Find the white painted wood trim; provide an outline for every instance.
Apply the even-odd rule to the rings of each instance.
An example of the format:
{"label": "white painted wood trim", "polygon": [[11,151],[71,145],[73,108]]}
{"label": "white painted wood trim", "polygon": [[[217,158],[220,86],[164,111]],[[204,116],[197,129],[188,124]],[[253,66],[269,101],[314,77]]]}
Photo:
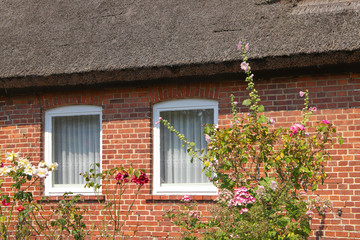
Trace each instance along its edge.
{"label": "white painted wood trim", "polygon": [[154,124],[159,120],[160,112],[165,111],[193,110],[200,109],[214,109],[214,124],[218,124],[218,102],[214,100],[198,99],[185,99],[181,100],[176,100],[168,101],[160,103],[154,105],[153,110],[153,195],[183,195],[187,194],[194,195],[218,195],[218,190],[212,183],[198,184],[172,184],[160,185],[160,132],[159,124]]}
{"label": "white painted wood trim", "polygon": [[[44,158],[46,163],[51,164],[52,162],[52,118],[62,116],[70,116],[93,115],[99,115],[100,129],[100,169],[102,169],[102,107],[98,106],[84,105],[74,105],[72,106],[66,106],[53,109],[49,110],[45,112],[45,137]],[[53,186],[53,177],[51,171],[49,175],[45,180],[45,196],[53,196],[62,195],[66,192],[71,192],[75,194],[90,195],[95,195],[94,190],[90,188],[84,188],[84,185],[78,185],[66,184],[58,186]]]}

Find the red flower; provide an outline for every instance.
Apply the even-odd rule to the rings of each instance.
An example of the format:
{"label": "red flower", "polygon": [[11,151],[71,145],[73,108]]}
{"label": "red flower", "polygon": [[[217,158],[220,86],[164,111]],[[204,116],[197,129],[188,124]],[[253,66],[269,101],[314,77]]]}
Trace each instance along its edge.
{"label": "red flower", "polygon": [[142,173],[140,175],[138,179],[136,176],[133,177],[131,181],[142,186],[146,183],[150,182],[149,181],[149,178],[147,176],[144,172],[140,172]]}
{"label": "red flower", "polygon": [[118,182],[122,182],[122,181],[126,183],[129,182],[128,176],[129,178],[129,176],[127,172],[122,172],[124,173],[118,173],[115,177],[115,178]]}
{"label": "red flower", "polygon": [[5,198],[3,201],[2,199],[2,204],[3,206],[7,206],[10,205],[10,201],[8,202],[6,202]]}
{"label": "red flower", "polygon": [[25,210],[25,207],[21,206],[18,206],[17,209],[20,213],[22,211]]}

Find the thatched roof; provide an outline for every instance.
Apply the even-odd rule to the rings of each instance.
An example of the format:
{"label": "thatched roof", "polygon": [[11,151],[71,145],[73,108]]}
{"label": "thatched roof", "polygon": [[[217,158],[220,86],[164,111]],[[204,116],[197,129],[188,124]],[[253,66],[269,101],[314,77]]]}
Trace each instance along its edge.
{"label": "thatched roof", "polygon": [[[291,67],[310,64],[313,55],[325,54],[329,57],[333,53],[340,57],[330,59],[330,64],[359,61],[359,54],[354,54],[360,52],[360,0],[303,0],[296,4],[297,0],[146,0],[3,0],[0,4],[0,78],[9,78],[29,76],[43,76],[100,71],[105,72],[109,71],[134,70],[178,66],[185,66],[239,61],[240,57],[236,49],[239,40],[245,38],[250,44],[250,58],[257,60],[273,59],[277,57],[309,56],[309,63],[305,62],[292,63]],[[319,64],[327,62],[319,59]]]}

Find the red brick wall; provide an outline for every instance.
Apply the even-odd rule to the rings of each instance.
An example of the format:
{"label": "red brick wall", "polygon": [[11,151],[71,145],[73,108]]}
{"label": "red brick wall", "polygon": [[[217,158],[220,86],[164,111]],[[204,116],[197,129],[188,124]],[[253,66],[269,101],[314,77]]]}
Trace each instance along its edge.
{"label": "red brick wall", "polygon": [[[122,87],[74,90],[49,91],[45,94],[38,92],[8,96],[0,98],[0,148],[3,154],[8,151],[19,151],[30,157],[35,164],[43,159],[44,135],[44,114],[47,109],[76,104],[98,105],[103,107],[103,128],[102,157],[104,170],[122,164],[128,166],[131,162],[135,168],[145,168],[151,179],[152,175],[152,105],[158,102],[174,99],[193,98],[215,99],[219,101],[219,126],[229,125],[232,117],[229,97],[232,92],[240,103],[247,96],[246,87],[241,79],[221,80],[206,82],[202,81],[147,84]],[[328,165],[329,178],[317,193],[333,201],[334,209],[326,215],[324,219],[318,216],[312,221],[313,235],[325,239],[360,239],[360,110],[359,106],[360,74],[345,74],[339,75],[329,74],[315,76],[287,77],[257,80],[257,86],[266,109],[266,115],[275,118],[277,126],[288,126],[299,121],[303,100],[299,97],[298,92],[306,89],[310,90],[311,106],[316,106],[318,110],[313,117],[314,122],[327,119],[336,125],[338,132],[345,138],[342,146],[335,145],[332,151],[333,159]],[[141,239],[164,238],[168,236],[178,236],[178,229],[162,218],[164,211],[178,204],[180,196],[151,196],[151,184],[147,184],[143,189],[133,208],[133,213],[125,229],[127,234],[133,234],[132,230],[137,229],[136,235],[133,239]],[[84,204],[97,213],[87,225],[100,224],[102,217],[95,204],[89,200]],[[197,197],[206,211],[212,197],[202,197]],[[343,213],[341,217],[337,216],[337,212],[340,207]],[[127,195],[124,202],[126,206],[131,196]],[[5,185],[5,191],[9,191],[10,182]],[[239,112],[247,112],[246,108],[241,107]],[[42,194],[39,190],[35,194]]]}

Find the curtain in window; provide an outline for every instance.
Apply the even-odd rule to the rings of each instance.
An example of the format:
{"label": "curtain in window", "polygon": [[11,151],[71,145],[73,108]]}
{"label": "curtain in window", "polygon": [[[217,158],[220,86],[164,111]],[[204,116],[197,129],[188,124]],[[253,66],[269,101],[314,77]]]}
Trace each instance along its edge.
{"label": "curtain in window", "polygon": [[84,115],[82,116],[75,116],[53,117],[53,124],[52,141],[53,147],[53,161],[58,163],[59,166],[54,175],[54,184],[84,184],[85,182],[82,176],[78,175],[81,173],[89,170],[96,163],[100,163],[100,122],[99,115]]}
{"label": "curtain in window", "polygon": [[[199,160],[195,159],[192,164],[190,161],[190,156],[188,155],[186,146],[182,147],[183,143],[178,138],[175,134],[170,132],[167,128],[162,125],[160,127],[160,146],[161,184],[201,183],[205,183],[209,182],[208,178],[201,172],[203,165]],[[198,110],[168,111],[161,112],[160,116],[164,119],[168,120],[174,127],[178,131],[186,136],[191,142],[195,142],[196,149],[206,149],[207,145],[203,133],[204,125],[213,123],[214,109],[200,109]]]}

